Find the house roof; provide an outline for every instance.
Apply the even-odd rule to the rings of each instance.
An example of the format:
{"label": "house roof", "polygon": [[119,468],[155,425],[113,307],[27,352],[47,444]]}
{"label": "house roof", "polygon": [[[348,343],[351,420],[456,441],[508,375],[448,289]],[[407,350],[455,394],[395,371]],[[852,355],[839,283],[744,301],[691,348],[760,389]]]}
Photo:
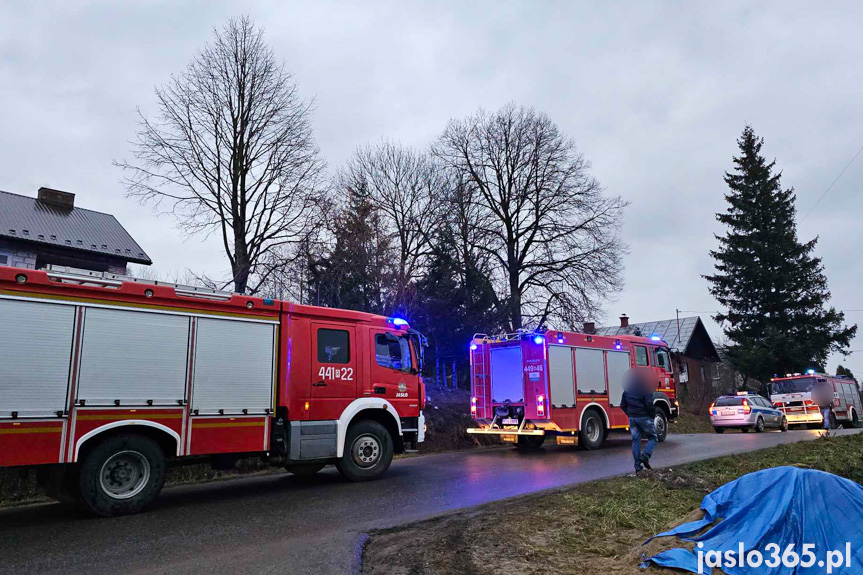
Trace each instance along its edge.
{"label": "house roof", "polygon": [[17,240],[55,246],[118,258],[130,262],[148,265],[153,264],[149,257],[113,215],[103,213],[77,207],[67,208],[43,202],[31,197],[0,191],[0,238]]}
{"label": "house roof", "polygon": [[599,335],[634,335],[638,332],[645,337],[657,336],[667,343],[670,348],[680,350],[683,355],[715,361],[719,361],[719,355],[710,337],[699,316],[681,318],[643,323],[632,323],[627,327],[600,327],[595,330]]}

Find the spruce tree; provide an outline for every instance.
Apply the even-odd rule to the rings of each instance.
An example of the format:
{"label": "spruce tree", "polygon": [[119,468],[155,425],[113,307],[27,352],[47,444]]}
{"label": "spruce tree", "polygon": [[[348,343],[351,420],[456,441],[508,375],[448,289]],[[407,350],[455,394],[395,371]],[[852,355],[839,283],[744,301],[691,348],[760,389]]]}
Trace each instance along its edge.
{"label": "spruce tree", "polygon": [[818,237],[803,243],[798,240],[795,219],[795,197],[793,189],[781,189],[781,172],[774,172],[775,161],[768,163],[761,154],[763,139],[756,136],[750,126],[746,126],[738,143],[741,154],[734,158],[734,172],[725,174],[728,209],[715,217],[728,228],[724,236],[717,236],[720,249],[710,252],[715,261],[716,274],[704,277],[710,284],[710,292],[727,310],[714,318],[725,325],[725,333],[729,340],[728,355],[735,368],[748,378],[753,378],[763,383],[775,374],[797,373],[812,368],[824,368],[830,352],[840,352],[848,346],[858,328],[844,325],[844,314],[827,305],[830,295],[821,259],[813,256]]}

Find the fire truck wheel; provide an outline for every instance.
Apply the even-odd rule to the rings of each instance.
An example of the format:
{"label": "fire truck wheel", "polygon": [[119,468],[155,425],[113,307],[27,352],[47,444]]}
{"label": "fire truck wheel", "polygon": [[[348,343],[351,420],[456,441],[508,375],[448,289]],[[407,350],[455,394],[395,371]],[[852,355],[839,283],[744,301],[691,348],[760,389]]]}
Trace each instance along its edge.
{"label": "fire truck wheel", "polygon": [[602,444],[605,436],[604,431],[604,423],[600,414],[595,409],[589,409],[583,417],[578,442],[580,447],[586,450],[598,449]]}
{"label": "fire truck wheel", "polygon": [[314,475],[324,468],[326,464],[322,463],[306,463],[304,464],[291,464],[285,465],[285,469],[292,474],[299,476],[310,476]]}
{"label": "fire truck wheel", "polygon": [[336,460],[336,466],[339,472],[350,481],[367,481],[380,478],[389,467],[392,461],[394,450],[393,440],[386,428],[379,422],[364,420],[351,425],[347,432],[343,456]]}
{"label": "fire truck wheel", "polygon": [[760,417],[759,416],[754,427],[755,431],[758,433],[760,433],[764,431],[764,422],[762,418]]}
{"label": "fire truck wheel", "polygon": [[539,436],[527,436],[521,435],[518,436],[517,447],[518,449],[527,450],[535,450],[541,448],[544,443],[545,439],[545,435]]}
{"label": "fire truck wheel", "polygon": [[87,454],[80,466],[79,485],[81,500],[87,508],[98,515],[112,516],[136,513],[150,503],[159,493],[164,485],[166,468],[164,453],[159,445],[148,437],[131,434],[110,437],[99,443]]}
{"label": "fire truck wheel", "polygon": [[657,408],[656,413],[654,420],[654,425],[657,436],[658,442],[664,442],[667,437],[667,417],[665,413],[661,408]]}

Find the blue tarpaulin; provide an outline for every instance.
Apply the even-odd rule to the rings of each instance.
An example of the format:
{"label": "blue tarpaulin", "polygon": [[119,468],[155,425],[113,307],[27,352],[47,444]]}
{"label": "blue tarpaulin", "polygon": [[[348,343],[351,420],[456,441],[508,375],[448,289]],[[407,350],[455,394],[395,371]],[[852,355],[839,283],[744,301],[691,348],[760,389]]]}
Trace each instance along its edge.
{"label": "blue tarpaulin", "polygon": [[[645,560],[642,567],[652,564],[699,573],[698,551],[702,553],[702,559],[712,559],[715,565],[717,555],[707,556],[708,552],[719,552],[722,562],[717,566],[728,575],[740,575],[756,573],[760,575],[801,575],[833,573],[863,574],[863,486],[854,482],[826,472],[792,467],[778,467],[748,474],[726,484],[706,496],[702,501],[703,519],[681,525],[654,537],[677,536],[686,541],[700,542],[704,545],[692,551],[680,548],[665,551]],[[747,561],[740,567],[739,554],[742,544],[745,555],[754,550],[760,552],[764,562],[756,568]],[[811,566],[788,567],[787,563],[793,563],[793,556],[787,555],[785,564],[780,559],[793,543],[793,551],[806,563],[812,562]],[[842,564],[828,571],[828,563],[836,563],[839,559],[835,552],[842,552]],[[767,566],[777,561],[773,557],[777,548],[779,561],[776,567]],[[711,573],[708,561],[704,561],[703,573]],[[711,524],[709,531],[695,535]],[[806,549],[811,550],[812,556],[803,555]]]}

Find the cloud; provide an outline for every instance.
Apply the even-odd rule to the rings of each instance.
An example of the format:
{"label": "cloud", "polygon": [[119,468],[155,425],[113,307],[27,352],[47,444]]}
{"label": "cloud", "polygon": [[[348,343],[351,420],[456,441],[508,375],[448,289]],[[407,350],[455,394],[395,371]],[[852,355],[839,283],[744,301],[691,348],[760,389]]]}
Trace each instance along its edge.
{"label": "cloud", "polygon": [[[269,42],[295,76],[304,97],[315,98],[314,128],[331,168],[339,167],[357,146],[384,136],[419,148],[431,143],[449,119],[513,101],[543,109],[575,140],[608,191],[630,200],[623,233],[633,250],[626,260],[626,284],[617,301],[606,306],[609,323],[622,311],[639,321],[671,318],[677,309],[704,311],[717,308],[699,275],[713,271],[707,251],[716,246],[712,234],[722,232],[713,215],[724,208],[722,173],[731,169],[738,135],[748,121],[766,141],[764,152],[777,160],[785,185],[797,189],[798,211],[805,214],[863,143],[859,98],[863,85],[861,25],[863,6],[855,3],[644,3],[326,2],[12,2],[0,5],[0,189],[32,195],[41,184],[77,192],[79,205],[114,213],[151,255],[159,269],[223,272],[228,266],[216,240],[183,239],[167,218],[154,218],[150,209],[124,197],[112,159],[128,155],[137,108],[153,110],[153,88],[181,70],[227,16],[248,14],[266,29]],[[857,247],[863,243],[863,230],[856,221],[863,212],[863,159],[858,159],[799,229],[801,238],[820,237],[818,255],[823,257],[837,308],[863,309],[859,286],[863,281]],[[863,372],[863,363],[853,356],[848,364]]]}

